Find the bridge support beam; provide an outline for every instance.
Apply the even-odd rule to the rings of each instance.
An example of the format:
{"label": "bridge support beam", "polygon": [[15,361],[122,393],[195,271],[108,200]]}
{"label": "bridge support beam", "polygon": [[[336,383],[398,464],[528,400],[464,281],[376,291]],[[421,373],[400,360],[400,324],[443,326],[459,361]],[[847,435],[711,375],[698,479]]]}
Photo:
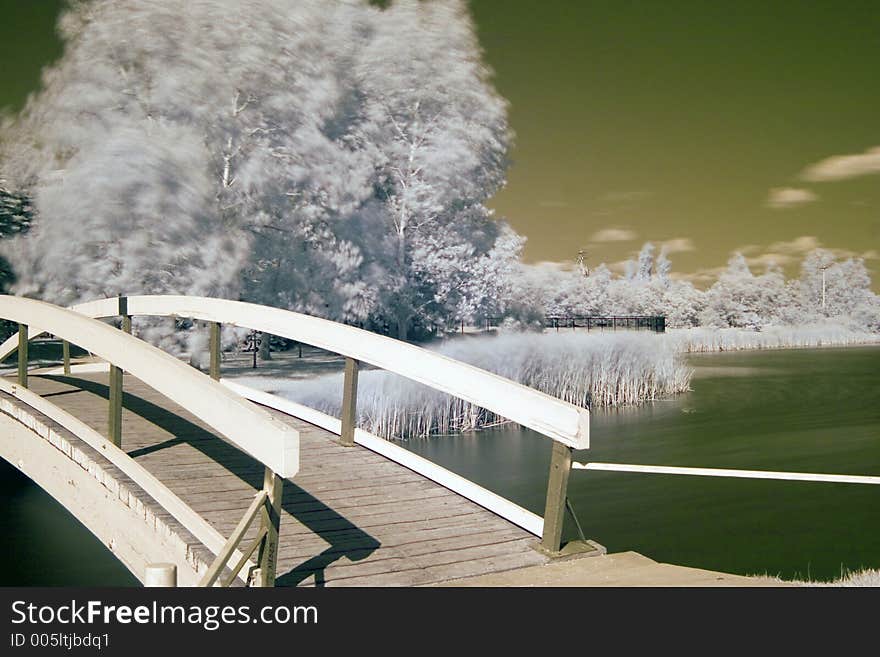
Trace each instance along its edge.
{"label": "bridge support beam", "polygon": [[[109,402],[108,435],[109,440],[117,447],[121,447],[122,439],[122,409],[123,387],[123,371],[118,367],[111,364],[109,372]],[[118,312],[122,320],[121,330],[128,334],[132,334],[132,324],[131,317],[128,313],[127,297],[120,295],[118,299]]]}
{"label": "bridge support beam", "polygon": [[109,405],[108,428],[108,438],[116,447],[121,447],[122,437],[122,409],[123,387],[123,371],[118,367],[111,364],[109,374]]}
{"label": "bridge support beam", "polygon": [[127,297],[119,295],[118,300],[118,313],[121,317],[122,321],[122,331],[130,335],[132,332],[132,322],[131,317],[128,313]]}
{"label": "bridge support beam", "polygon": [[209,347],[210,359],[209,374],[212,379],[216,380],[220,380],[220,349],[221,327],[220,322],[211,322],[209,325]]}
{"label": "bridge support beam", "polygon": [[264,474],[264,485],[263,490],[268,495],[263,508],[261,533],[266,532],[260,546],[258,556],[258,575],[254,584],[261,587],[274,587],[275,583],[279,539],[281,503],[284,479],[267,467]]}
{"label": "bridge support beam", "polygon": [[357,360],[347,357],[345,363],[343,390],[343,398],[341,420],[341,437],[340,444],[347,446],[355,446],[354,435],[357,419],[357,395],[359,364]]}
{"label": "bridge support beam", "polygon": [[572,448],[555,441],[553,443],[545,510],[544,517],[544,526],[541,547],[543,551],[552,554],[558,553],[561,549],[562,533],[566,507],[567,489],[572,460]]}
{"label": "bridge support beam", "polygon": [[24,388],[28,387],[28,326],[24,324],[18,323],[18,384]]}
{"label": "bridge support beam", "polygon": [[70,354],[70,343],[65,340],[62,341],[63,363],[63,371],[65,375],[70,375],[71,371]]}

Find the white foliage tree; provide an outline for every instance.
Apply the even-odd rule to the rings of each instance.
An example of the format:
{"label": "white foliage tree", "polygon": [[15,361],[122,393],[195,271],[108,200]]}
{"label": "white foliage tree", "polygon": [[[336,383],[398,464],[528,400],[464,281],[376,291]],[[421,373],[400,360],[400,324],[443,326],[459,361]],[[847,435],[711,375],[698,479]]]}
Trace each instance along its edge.
{"label": "white foliage tree", "polygon": [[[872,317],[879,298],[871,291],[871,278],[863,260],[851,257],[839,263],[832,252],[824,249],[816,249],[805,258],[802,264],[801,275],[796,293],[800,304],[800,310],[804,318],[829,317],[844,317],[848,318],[861,317],[863,322],[873,323]],[[824,281],[824,304],[823,301],[823,279]]]}
{"label": "white foliage tree", "polygon": [[[465,3],[458,0],[435,2],[399,0],[384,11],[375,26],[375,34],[360,57],[355,76],[364,100],[362,110],[363,122],[355,134],[374,162],[373,186],[387,216],[386,232],[395,266],[389,268],[386,308],[396,321],[398,338],[407,338],[411,322],[440,298],[449,297],[449,262],[464,266],[479,253],[489,253],[500,234],[483,203],[504,183],[509,134],[506,118],[506,103],[492,88]],[[463,306],[453,302],[460,316]],[[450,284],[460,292],[461,285]]]}
{"label": "white foliage tree", "polygon": [[654,254],[655,248],[653,244],[649,242],[644,244],[638,256],[636,275],[636,279],[642,281],[650,281],[654,273]]}
{"label": "white foliage tree", "polygon": [[762,324],[760,313],[761,299],[761,290],[743,255],[738,253],[729,259],[727,268],[719,277],[717,281],[707,292],[707,305],[702,314],[702,324],[707,326],[724,327],[759,328]]}
{"label": "white foliage tree", "polygon": [[280,218],[293,219],[279,229],[287,235],[302,232],[317,194],[336,200],[345,193],[314,181],[329,150],[315,126],[335,100],[331,71],[318,65],[327,60],[313,50],[327,13],[315,3],[207,0],[183,4],[167,0],[109,2],[98,0],[75,4],[62,21],[62,32],[68,42],[65,57],[45,74],[45,90],[32,99],[13,128],[15,136],[4,155],[19,174],[21,187],[33,190],[41,224],[9,253],[22,280],[18,291],[65,303],[111,291],[181,292],[237,296],[240,288],[239,272],[257,236]]}
{"label": "white foliage tree", "polygon": [[465,5],[459,1],[398,2],[383,11],[362,1],[212,0],[92,0],[73,3],[60,24],[66,47],[64,58],[44,73],[44,88],[3,132],[3,170],[16,171],[15,187],[33,195],[40,224],[27,235],[4,247],[19,277],[16,292],[65,303],[112,293],[164,292],[239,297],[348,321],[395,316],[404,337],[413,318],[472,317],[485,312],[521,248],[502,222],[493,221],[483,203],[503,182],[508,138],[505,103],[492,89]]}

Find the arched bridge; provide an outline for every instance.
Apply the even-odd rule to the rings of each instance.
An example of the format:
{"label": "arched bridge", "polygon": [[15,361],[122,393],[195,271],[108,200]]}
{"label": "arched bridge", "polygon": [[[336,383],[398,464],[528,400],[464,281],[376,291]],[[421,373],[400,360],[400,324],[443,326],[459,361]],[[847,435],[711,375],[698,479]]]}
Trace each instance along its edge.
{"label": "arched bridge", "polygon": [[[436,583],[543,563],[560,551],[572,450],[589,447],[589,412],[493,374],[412,345],[327,320],[244,302],[184,296],[134,296],[99,300],[68,308],[19,297],[0,296],[0,317],[18,324],[18,333],[0,346],[0,361],[18,352],[18,369],[14,377],[0,377],[0,454],[50,493],[96,535],[142,582],[173,569],[155,570],[154,563],[174,564],[178,585],[415,585]],[[420,457],[356,427],[358,367],[365,362],[462,399],[537,431],[554,442],[543,518]],[[345,357],[342,418],[336,418],[220,377],[220,332],[223,324],[280,335]],[[209,376],[131,335],[131,316],[191,318],[208,324],[211,359]],[[64,341],[64,368],[49,372],[29,368],[28,343],[45,332]],[[76,344],[108,364],[104,371],[84,371],[69,363],[69,344]],[[121,331],[100,319],[121,317]],[[581,549],[601,552],[601,546],[583,541]]]}

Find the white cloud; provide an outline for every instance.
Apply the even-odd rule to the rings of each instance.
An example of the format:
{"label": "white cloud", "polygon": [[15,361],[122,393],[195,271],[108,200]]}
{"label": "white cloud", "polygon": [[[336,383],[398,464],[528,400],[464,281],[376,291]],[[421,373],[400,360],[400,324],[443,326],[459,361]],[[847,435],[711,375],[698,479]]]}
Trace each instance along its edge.
{"label": "white cloud", "polygon": [[754,257],[747,257],[746,260],[747,264],[751,267],[760,266],[766,267],[771,265],[780,266],[784,266],[796,261],[795,256],[770,251]]}
{"label": "white cloud", "polygon": [[689,281],[695,284],[713,283],[726,268],[724,267],[712,267],[710,268],[701,268],[689,273],[678,273],[673,275],[673,278]]}
{"label": "white cloud", "polygon": [[591,242],[605,242],[628,241],[634,241],[637,237],[637,233],[633,230],[622,228],[608,228],[596,232],[591,238]]}
{"label": "white cloud", "polygon": [[819,197],[814,193],[809,190],[794,188],[775,188],[770,190],[769,197],[766,203],[767,206],[776,209],[783,208],[787,208],[816,201]]}
{"label": "white cloud", "polygon": [[764,247],[754,244],[751,244],[736,248],[733,252],[737,252],[747,256],[747,255],[755,253],[760,253]]}
{"label": "white cloud", "polygon": [[880,173],[880,146],[872,148],[861,154],[838,155],[832,156],[808,167],[801,174],[802,179],[810,181],[828,181],[841,180],[864,175]]}
{"label": "white cloud", "polygon": [[688,252],[696,250],[693,241],[689,238],[674,238],[669,240],[663,241],[658,243],[661,252],[664,252],[668,255],[676,253]]}
{"label": "white cloud", "polygon": [[625,273],[629,260],[622,260],[617,262],[607,263],[606,266],[611,272],[615,274],[622,275]]}
{"label": "white cloud", "polygon": [[821,243],[816,236],[800,236],[792,240],[776,242],[766,246],[752,244],[736,249],[734,253],[738,252],[746,256],[746,261],[749,266],[761,266],[765,267],[769,265],[785,266],[795,262],[814,249],[821,247]]}
{"label": "white cloud", "polygon": [[792,240],[776,242],[766,246],[761,246],[753,244],[743,246],[733,251],[741,253],[746,257],[746,262],[751,266],[766,266],[772,264],[784,266],[797,262],[810,252],[819,248],[824,248],[837,259],[860,258],[864,260],[880,259],[880,252],[874,249],[860,252],[842,248],[823,247],[821,242],[816,236],[800,236]]}
{"label": "white cloud", "polygon": [[534,270],[551,271],[555,271],[559,272],[566,271],[570,271],[574,268],[572,263],[567,261],[539,261],[532,264],[524,265]]}
{"label": "white cloud", "polygon": [[789,241],[782,241],[773,243],[767,247],[766,251],[771,252],[775,252],[786,255],[803,255],[817,248],[821,248],[821,243],[816,236],[801,236]]}

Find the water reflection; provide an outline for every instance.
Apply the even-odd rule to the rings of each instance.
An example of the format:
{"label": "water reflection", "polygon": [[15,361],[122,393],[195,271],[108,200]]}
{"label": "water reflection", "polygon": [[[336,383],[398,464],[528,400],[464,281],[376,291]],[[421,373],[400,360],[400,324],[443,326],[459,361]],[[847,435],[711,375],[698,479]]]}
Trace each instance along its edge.
{"label": "water reflection", "polygon": [[[880,348],[865,348],[702,354],[691,360],[698,372],[690,392],[671,400],[636,407],[594,412],[591,425],[592,449],[575,454],[578,460],[671,465],[880,475]],[[880,507],[875,486],[721,479],[659,475],[574,471],[569,494],[588,535],[614,551],[636,550],[661,561],[747,574],[780,574],[787,577],[835,578],[844,569],[880,566]],[[530,431],[508,426],[474,435],[411,441],[406,446],[542,514],[550,442]]]}

